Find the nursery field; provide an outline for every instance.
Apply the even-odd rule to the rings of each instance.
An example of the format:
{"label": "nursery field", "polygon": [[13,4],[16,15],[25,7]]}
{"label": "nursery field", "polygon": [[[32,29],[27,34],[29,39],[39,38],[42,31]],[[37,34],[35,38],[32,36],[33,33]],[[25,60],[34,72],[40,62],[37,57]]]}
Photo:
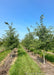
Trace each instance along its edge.
{"label": "nursery field", "polygon": [[[48,63],[45,64],[45,68],[43,67],[44,66],[44,64],[40,62],[41,59],[39,58],[39,61],[38,58],[36,59],[37,56],[36,54],[35,55],[32,54],[33,52],[27,52],[27,50],[23,48],[23,46],[21,45],[18,47],[18,49],[17,49],[17,56],[16,57],[17,59],[16,60],[15,59],[13,60],[13,57],[15,57],[14,55],[12,55],[13,57],[11,57],[9,56],[8,59],[6,59],[6,61],[4,63],[3,67],[4,69],[1,70],[1,67],[0,68],[1,72],[0,72],[1,75],[5,74],[4,75],[7,75],[8,74],[8,75],[47,75],[49,71],[50,74],[49,75],[52,74],[53,75],[53,70],[54,70],[54,67]],[[10,53],[13,54],[13,52],[11,50],[6,50],[0,53],[0,62],[3,60],[8,56],[8,54],[10,54]],[[54,59],[54,55],[48,53],[46,54],[46,58],[49,61],[53,63],[54,63],[54,60],[53,60]],[[40,51],[39,55],[42,55]],[[41,63],[42,65],[41,65],[41,68],[39,64]],[[50,68],[52,70],[52,72],[50,72]],[[13,63],[14,62],[14,64],[11,65],[11,63]],[[10,65],[10,67],[8,68],[8,65]],[[13,50],[14,52],[16,52]],[[46,70],[46,68],[48,69]],[[9,60],[9,59],[11,59]],[[15,60],[15,62],[14,61]],[[7,62],[9,62],[7,63]],[[48,66],[50,66],[48,67]],[[6,69],[5,68],[6,67]],[[6,70],[4,71],[4,70]],[[3,72],[4,71],[4,73]],[[5,72],[5,71],[7,71]],[[44,71],[46,71],[44,72]],[[30,55],[31,54],[31,55]],[[35,60],[34,60],[35,59]],[[7,65],[7,66],[6,66]],[[3,74],[2,74],[3,73]]]}
{"label": "nursery field", "polygon": [[21,45],[20,48],[18,50],[18,55],[17,59],[14,64],[15,65],[12,65],[9,71],[9,75],[37,75],[38,72],[40,75],[44,75],[40,73],[42,73],[38,65],[36,65],[38,64],[34,62],[32,58],[30,58],[30,57],[23,48]]}
{"label": "nursery field", "polygon": [[[24,26],[22,31],[22,29],[21,28],[21,32],[17,33],[16,30],[17,29],[13,27],[15,27],[12,22],[10,23],[9,24],[6,20],[4,23],[8,28],[6,28],[4,36],[0,38],[0,75],[54,75],[54,27],[52,26],[53,27],[49,26],[48,28],[47,24],[46,26],[43,21],[44,21],[44,16],[43,13],[40,17],[40,22],[38,23],[37,21],[36,26],[33,27],[33,25],[26,27],[27,29],[27,31],[25,32],[23,32],[24,30]],[[22,35],[18,33],[23,33]],[[21,27],[20,25],[19,27]],[[25,35],[23,34],[25,33]],[[19,29],[20,31],[20,28]],[[3,30],[2,31],[3,33]]]}

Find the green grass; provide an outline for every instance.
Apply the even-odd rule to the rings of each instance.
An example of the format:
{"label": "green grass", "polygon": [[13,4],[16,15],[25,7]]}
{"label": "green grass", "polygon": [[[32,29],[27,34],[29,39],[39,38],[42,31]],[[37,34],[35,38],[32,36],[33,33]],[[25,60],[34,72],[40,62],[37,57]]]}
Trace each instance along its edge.
{"label": "green grass", "polygon": [[5,49],[3,45],[1,47],[0,45],[0,50]]}
{"label": "green grass", "polygon": [[54,53],[54,49],[52,50],[48,50],[48,52],[50,52]]}
{"label": "green grass", "polygon": [[0,63],[8,54],[9,52],[10,54],[11,50],[6,50],[0,53]]}
{"label": "green grass", "polygon": [[46,57],[47,60],[53,63],[54,63],[54,55],[52,54],[47,53],[45,57]]}
{"label": "green grass", "polygon": [[[30,58],[30,57],[21,46],[19,49],[18,47],[18,57],[14,64],[15,65],[12,65],[9,71],[9,75],[33,75],[37,75],[38,72],[39,74],[40,75],[44,75],[40,73],[42,72],[41,71],[38,65],[34,62],[32,58]],[[35,73],[35,74],[34,74],[34,73]]]}

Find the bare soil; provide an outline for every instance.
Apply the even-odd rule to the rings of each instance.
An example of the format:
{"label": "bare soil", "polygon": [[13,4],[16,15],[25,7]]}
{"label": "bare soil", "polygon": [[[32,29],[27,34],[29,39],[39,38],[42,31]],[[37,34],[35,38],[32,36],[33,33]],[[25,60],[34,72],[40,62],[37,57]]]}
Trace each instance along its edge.
{"label": "bare soil", "polygon": [[0,66],[0,75],[7,75],[9,68],[10,70],[11,64],[14,60],[14,59],[17,55],[17,48],[15,48],[7,57],[4,62],[4,64]]}
{"label": "bare soil", "polygon": [[54,53],[50,52],[48,52],[46,53],[53,54],[54,56]]}

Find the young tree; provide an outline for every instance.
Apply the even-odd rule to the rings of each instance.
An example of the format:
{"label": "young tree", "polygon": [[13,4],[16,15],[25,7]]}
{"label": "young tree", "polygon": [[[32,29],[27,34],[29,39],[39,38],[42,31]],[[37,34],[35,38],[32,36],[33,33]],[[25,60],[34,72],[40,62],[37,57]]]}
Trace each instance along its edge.
{"label": "young tree", "polygon": [[30,47],[34,38],[32,32],[30,32],[30,30],[27,26],[27,29],[29,33],[25,35],[25,37],[23,41],[22,39],[22,44],[28,49],[30,49]]}
{"label": "young tree", "polygon": [[45,25],[44,27],[43,21],[44,15],[41,15],[40,18],[40,25],[38,25],[38,26],[35,30],[36,37],[37,35],[40,41],[41,41],[40,45],[40,49],[44,50],[43,51],[43,58],[44,62],[43,62],[45,65],[45,50],[47,50],[50,46],[50,44],[49,44],[51,40],[52,37],[51,30],[47,29]]}
{"label": "young tree", "polygon": [[5,22],[6,25],[8,25],[9,30],[6,30],[6,34],[4,40],[4,44],[5,48],[9,50],[10,48],[11,50],[19,46],[19,41],[18,36],[20,35],[16,34],[15,30],[16,29],[12,27],[12,22],[10,26],[8,23],[9,22]]}

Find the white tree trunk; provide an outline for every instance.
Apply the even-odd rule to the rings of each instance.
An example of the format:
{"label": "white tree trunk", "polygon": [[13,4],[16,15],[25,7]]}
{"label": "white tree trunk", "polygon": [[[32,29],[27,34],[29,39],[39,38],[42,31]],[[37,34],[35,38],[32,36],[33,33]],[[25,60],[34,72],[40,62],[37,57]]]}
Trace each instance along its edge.
{"label": "white tree trunk", "polygon": [[43,53],[43,64],[45,64],[45,53]]}
{"label": "white tree trunk", "polygon": [[42,50],[43,54],[43,64],[45,64],[46,63],[45,58],[45,52],[46,51]]}

